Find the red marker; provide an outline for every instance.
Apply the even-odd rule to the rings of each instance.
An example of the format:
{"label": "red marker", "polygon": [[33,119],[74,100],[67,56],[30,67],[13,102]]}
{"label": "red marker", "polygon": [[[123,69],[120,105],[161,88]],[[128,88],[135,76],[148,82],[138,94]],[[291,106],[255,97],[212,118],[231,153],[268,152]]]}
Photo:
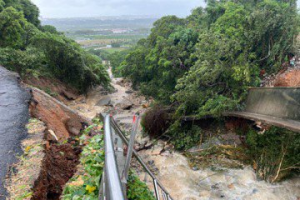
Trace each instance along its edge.
{"label": "red marker", "polygon": [[133,122],[134,124],[136,120],[136,116],[134,116],[133,118]]}

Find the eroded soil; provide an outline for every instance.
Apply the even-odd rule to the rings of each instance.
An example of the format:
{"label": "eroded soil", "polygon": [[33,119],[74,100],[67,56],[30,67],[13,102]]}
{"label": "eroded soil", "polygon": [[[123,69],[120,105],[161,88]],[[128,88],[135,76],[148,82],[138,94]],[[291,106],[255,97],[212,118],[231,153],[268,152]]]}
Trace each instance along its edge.
{"label": "eroded soil", "polygon": [[70,143],[61,145],[57,144],[50,145],[49,149],[46,149],[46,155],[43,161],[43,165],[38,180],[35,182],[34,187],[32,200],[58,200],[63,190],[63,187],[68,181],[76,172],[76,167],[79,163],[79,156],[81,152],[81,148],[75,145],[74,147],[75,141],[71,141]]}

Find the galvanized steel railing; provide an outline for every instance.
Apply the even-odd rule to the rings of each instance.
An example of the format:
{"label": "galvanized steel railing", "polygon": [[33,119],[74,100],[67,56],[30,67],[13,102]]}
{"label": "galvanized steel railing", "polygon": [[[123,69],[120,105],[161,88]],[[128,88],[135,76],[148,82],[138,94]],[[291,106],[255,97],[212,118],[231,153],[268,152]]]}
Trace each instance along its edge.
{"label": "galvanized steel railing", "polygon": [[[99,197],[102,200],[121,200],[126,199],[126,187],[127,179],[124,183],[124,172],[120,171],[120,165],[118,168],[118,163],[116,159],[116,152],[118,148],[113,145],[117,143],[116,141],[119,137],[125,145],[130,146],[130,145],[125,135],[115,121],[110,115],[106,115],[104,120],[105,124],[104,123],[105,131],[105,163],[104,172],[101,181]],[[174,200],[171,196],[147,166],[145,163],[134,149],[132,149],[133,155],[140,164],[147,174],[151,177],[153,185],[155,196],[157,200]],[[114,132],[116,137],[115,138],[115,142],[111,133]]]}
{"label": "galvanized steel railing", "polygon": [[105,118],[104,125],[104,130],[105,134],[104,138],[105,148],[105,163],[102,178],[101,177],[100,190],[99,199],[102,200],[125,200],[122,187],[115,157],[114,144],[113,145],[112,133],[110,123],[110,117],[108,114]]}

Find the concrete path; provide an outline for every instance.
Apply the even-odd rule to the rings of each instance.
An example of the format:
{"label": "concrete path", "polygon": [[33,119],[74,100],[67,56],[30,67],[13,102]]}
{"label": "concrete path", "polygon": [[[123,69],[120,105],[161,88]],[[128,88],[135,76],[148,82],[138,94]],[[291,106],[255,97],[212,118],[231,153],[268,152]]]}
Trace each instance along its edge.
{"label": "concrete path", "polygon": [[298,121],[288,119],[280,118],[272,116],[259,114],[255,113],[247,112],[225,112],[227,113],[223,113],[223,116],[235,117],[248,119],[252,121],[258,121],[271,125],[283,128],[296,132],[300,133],[300,122]]}
{"label": "concrete path", "polygon": [[8,171],[8,167],[17,160],[15,156],[21,153],[20,143],[22,139],[26,136],[27,132],[25,126],[29,118],[28,103],[30,98],[30,94],[23,89],[19,84],[17,75],[11,72],[0,66],[0,200],[4,200],[6,193],[4,187],[4,183],[5,177]]}

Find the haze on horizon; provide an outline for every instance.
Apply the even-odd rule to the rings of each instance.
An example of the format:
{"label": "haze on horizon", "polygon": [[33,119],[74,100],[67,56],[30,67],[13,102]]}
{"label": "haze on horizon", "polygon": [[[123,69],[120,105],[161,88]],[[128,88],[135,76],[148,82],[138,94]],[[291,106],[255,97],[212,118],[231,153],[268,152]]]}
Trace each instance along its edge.
{"label": "haze on horizon", "polygon": [[42,18],[63,18],[86,17],[113,16],[132,15],[151,16],[155,17],[159,17],[167,15],[176,15],[180,17],[184,17],[190,14],[191,10],[197,7],[205,5],[204,0],[31,0],[39,7]]}

